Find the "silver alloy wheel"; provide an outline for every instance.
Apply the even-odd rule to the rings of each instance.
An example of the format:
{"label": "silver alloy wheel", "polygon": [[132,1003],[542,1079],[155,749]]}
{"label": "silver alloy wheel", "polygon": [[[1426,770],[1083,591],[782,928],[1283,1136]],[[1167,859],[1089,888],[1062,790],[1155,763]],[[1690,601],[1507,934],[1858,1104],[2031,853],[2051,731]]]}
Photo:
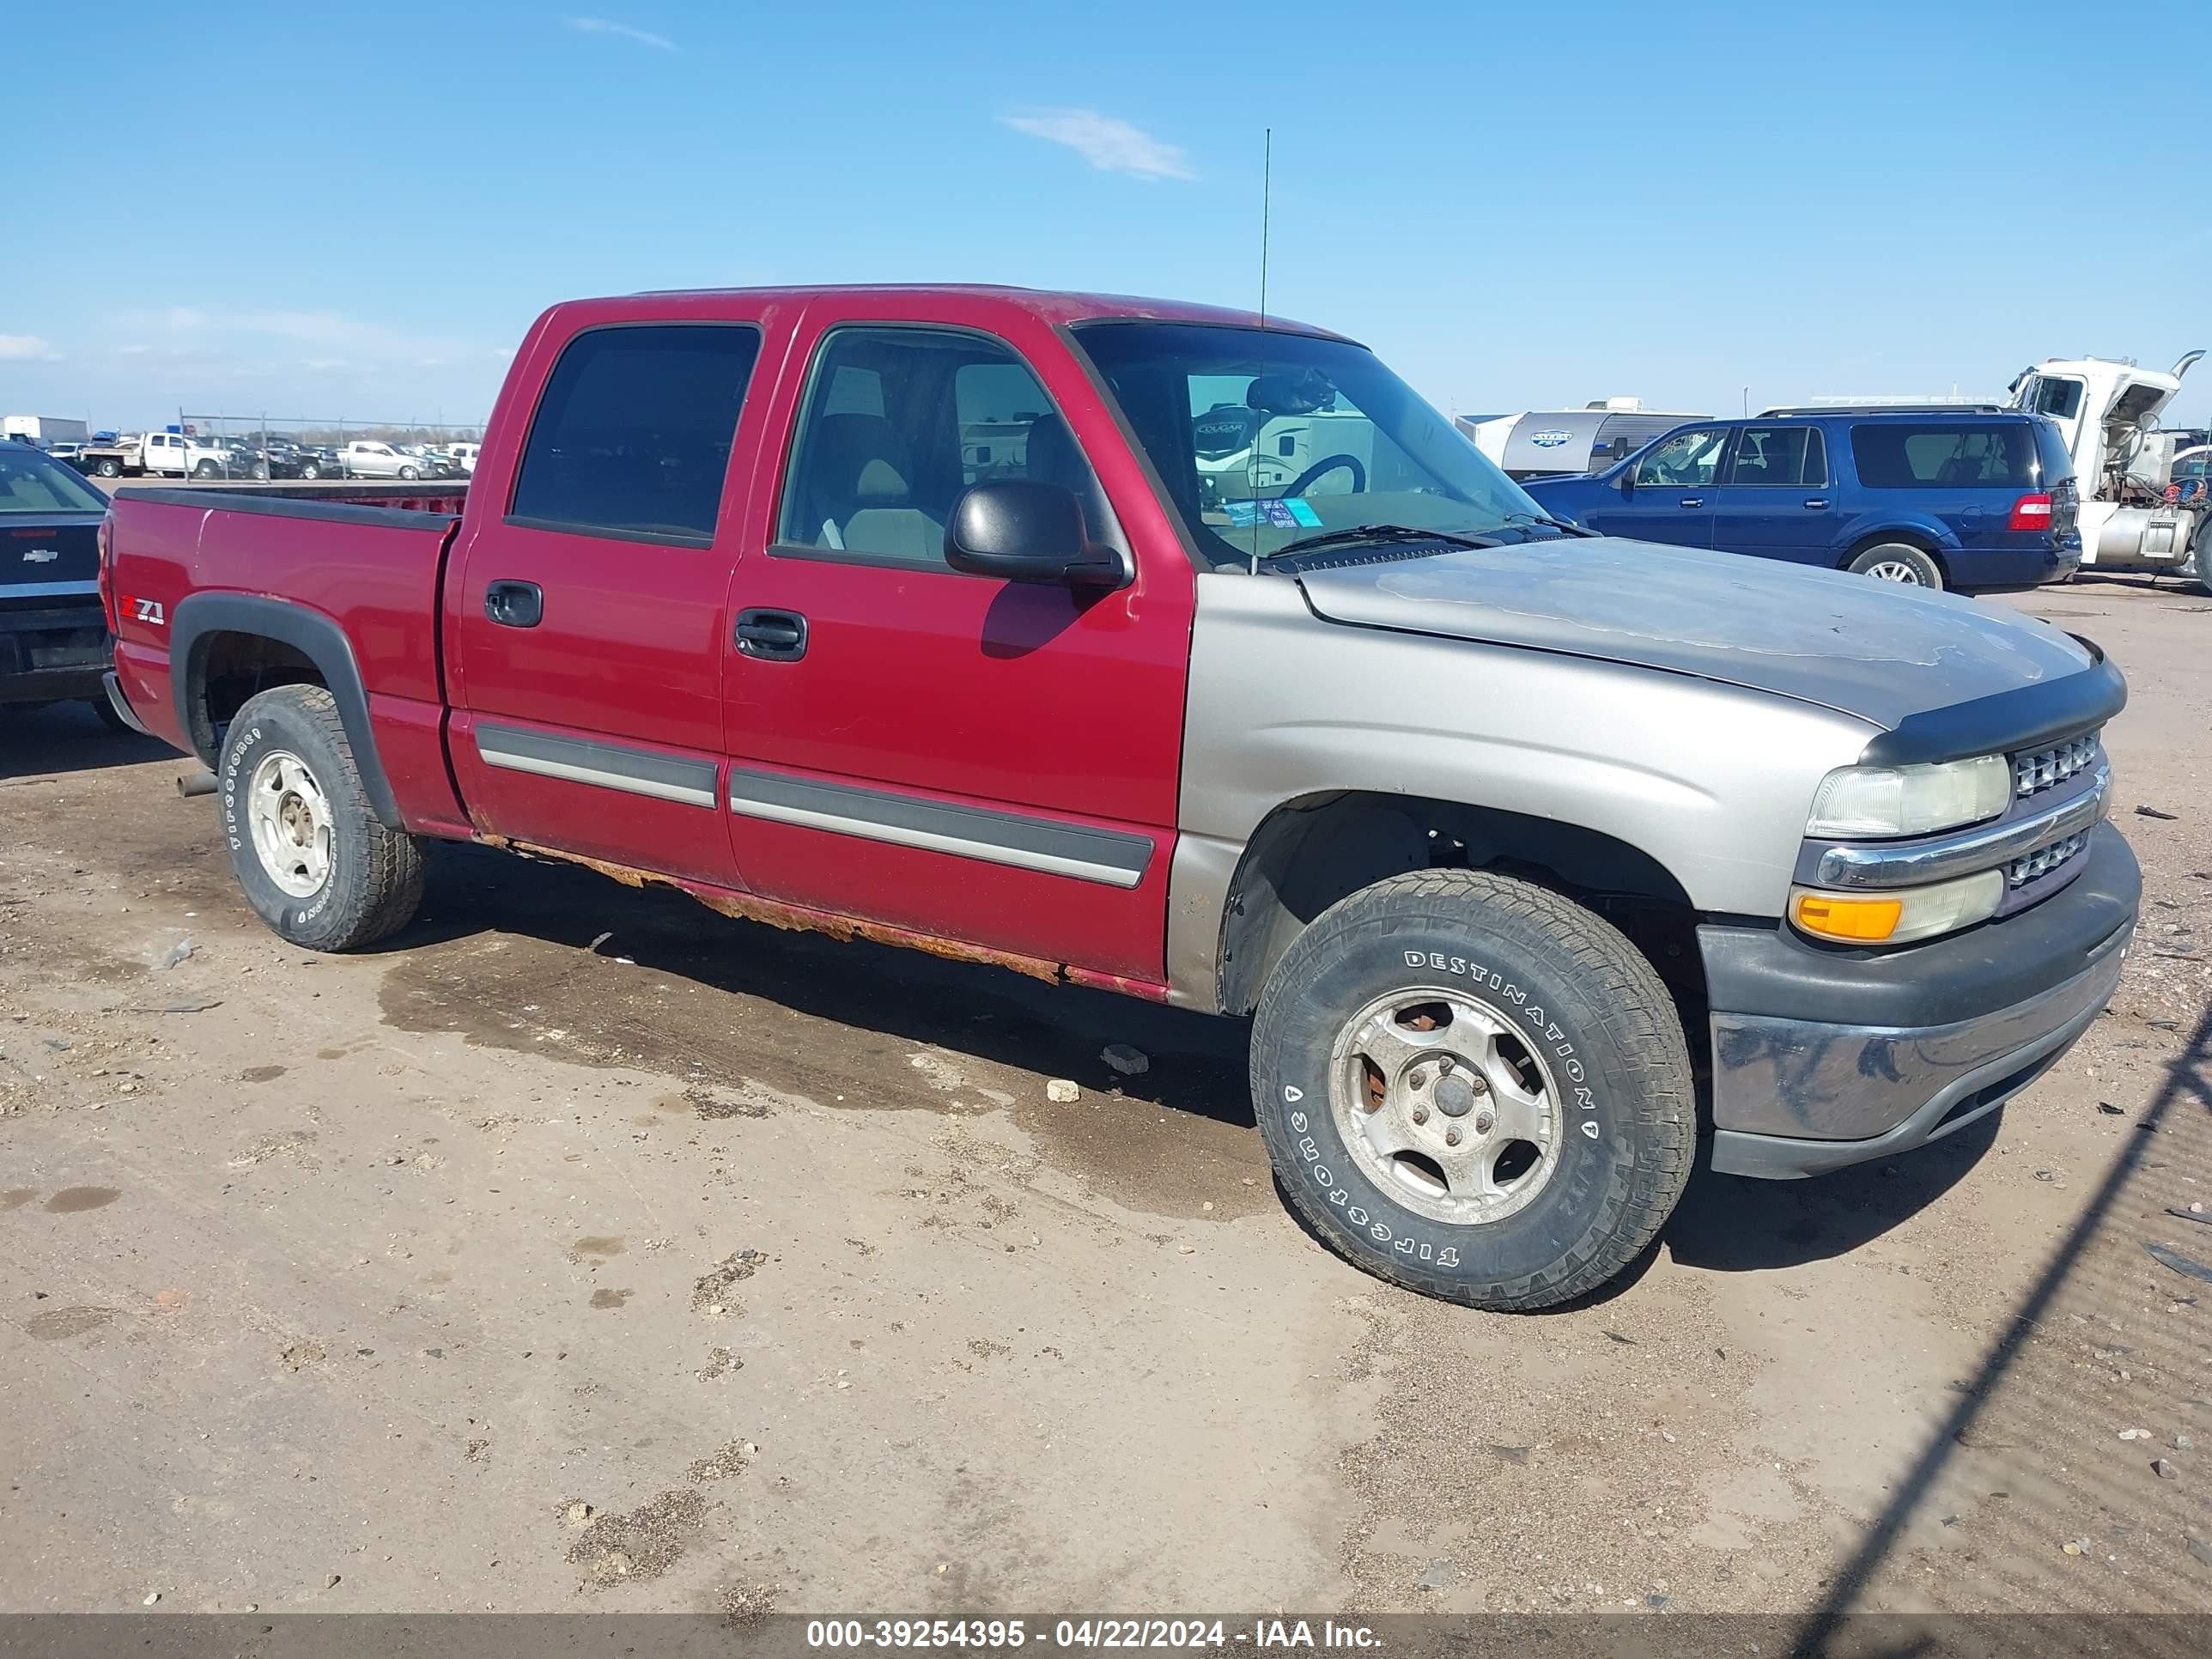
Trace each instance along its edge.
{"label": "silver alloy wheel", "polygon": [[310,898],[324,886],[331,868],[333,814],[322,787],[298,757],[288,751],[272,750],[258,761],[246,796],[247,819],[255,850],[264,872],[287,896]]}
{"label": "silver alloy wheel", "polygon": [[1869,567],[1863,574],[1875,579],[1911,585],[1921,585],[1921,578],[1916,568],[1909,563],[1896,560],[1882,560]]}
{"label": "silver alloy wheel", "polygon": [[1495,1223],[1524,1208],[1548,1182],[1558,1159],[1564,1120],[1560,1095],[1547,1065],[1503,1012],[1460,990],[1423,986],[1395,991],[1370,1003],[1346,1024],[1334,1045],[1331,1066],[1332,1109],[1340,1134],[1370,1181],[1409,1210],[1440,1223],[1468,1225]]}

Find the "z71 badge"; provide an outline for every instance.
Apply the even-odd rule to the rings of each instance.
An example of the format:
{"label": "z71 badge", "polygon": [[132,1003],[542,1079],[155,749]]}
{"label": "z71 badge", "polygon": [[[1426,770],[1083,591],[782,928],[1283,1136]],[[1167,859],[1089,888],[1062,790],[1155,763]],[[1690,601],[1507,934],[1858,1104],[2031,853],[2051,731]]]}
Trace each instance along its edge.
{"label": "z71 badge", "polygon": [[159,626],[165,623],[166,618],[163,605],[156,601],[125,596],[118,599],[119,611],[125,617]]}

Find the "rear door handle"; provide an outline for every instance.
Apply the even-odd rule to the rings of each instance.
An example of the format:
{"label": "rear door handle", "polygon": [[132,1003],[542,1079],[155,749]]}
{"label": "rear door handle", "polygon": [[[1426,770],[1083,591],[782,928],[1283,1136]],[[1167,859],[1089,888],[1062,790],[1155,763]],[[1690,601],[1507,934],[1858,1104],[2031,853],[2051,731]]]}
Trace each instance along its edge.
{"label": "rear door handle", "polygon": [[501,579],[487,584],[484,604],[485,614],[494,624],[518,628],[535,628],[542,621],[544,611],[543,592],[536,583]]}
{"label": "rear door handle", "polygon": [[1826,498],[1808,498],[1802,503],[1806,509],[1825,509],[1828,504]]}
{"label": "rear door handle", "polygon": [[795,661],[805,656],[808,641],[808,623],[802,615],[787,611],[754,608],[740,611],[732,631],[736,647],[740,653],[759,660],[780,662]]}
{"label": "rear door handle", "polygon": [[1701,507],[1704,504],[1702,499],[1698,497],[1686,497],[1680,500],[1678,504],[1681,508],[1687,509]]}

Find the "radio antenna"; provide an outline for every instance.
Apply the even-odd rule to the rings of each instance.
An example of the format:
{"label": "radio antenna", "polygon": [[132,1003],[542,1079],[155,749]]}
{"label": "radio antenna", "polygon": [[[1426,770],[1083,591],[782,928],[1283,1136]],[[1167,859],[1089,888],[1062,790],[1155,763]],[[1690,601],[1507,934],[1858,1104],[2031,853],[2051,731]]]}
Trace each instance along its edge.
{"label": "radio antenna", "polygon": [[[1258,313],[1260,330],[1264,333],[1267,327],[1267,299],[1270,226],[1272,158],[1272,127],[1263,128],[1263,165],[1262,221]],[[1248,573],[1256,577],[1260,560],[1259,538],[1261,516],[1257,509],[1256,470],[1261,434],[1266,423],[1263,415],[1254,424],[1250,453],[1248,461],[1248,497],[1255,509]],[[1266,373],[1263,343],[1260,367],[1262,377]]]}

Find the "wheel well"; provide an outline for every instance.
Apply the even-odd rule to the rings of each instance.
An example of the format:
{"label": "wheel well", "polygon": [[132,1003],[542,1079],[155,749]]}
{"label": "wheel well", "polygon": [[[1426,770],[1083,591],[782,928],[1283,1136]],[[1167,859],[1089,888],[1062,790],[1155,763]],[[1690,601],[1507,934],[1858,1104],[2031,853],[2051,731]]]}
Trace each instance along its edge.
{"label": "wheel well", "polygon": [[260,635],[239,632],[210,632],[196,641],[190,697],[191,735],[201,753],[217,753],[228,723],[252,696],[275,686],[300,684],[327,686],[326,678],[312,659],[296,647]]}
{"label": "wheel well", "polygon": [[1680,883],[1656,860],[1624,841],[1586,828],[1513,812],[1424,798],[1340,792],[1287,804],[1273,812],[1247,844],[1224,908],[1218,975],[1221,1006],[1228,1013],[1249,1013],[1276,963],[1301,933],[1331,904],[1390,875],[1422,868],[1488,868],[1523,878],[1572,898],[1613,921],[1647,957],[1679,1000],[1704,1001],[1703,971],[1695,934],[1698,914]]}
{"label": "wheel well", "polygon": [[1950,585],[1951,575],[1946,555],[1933,538],[1923,532],[1911,530],[1893,530],[1873,532],[1859,538],[1843,553],[1838,568],[1846,569],[1862,554],[1875,547],[1885,544],[1900,544],[1912,547],[1923,552],[1936,564],[1942,575],[1947,586]]}

